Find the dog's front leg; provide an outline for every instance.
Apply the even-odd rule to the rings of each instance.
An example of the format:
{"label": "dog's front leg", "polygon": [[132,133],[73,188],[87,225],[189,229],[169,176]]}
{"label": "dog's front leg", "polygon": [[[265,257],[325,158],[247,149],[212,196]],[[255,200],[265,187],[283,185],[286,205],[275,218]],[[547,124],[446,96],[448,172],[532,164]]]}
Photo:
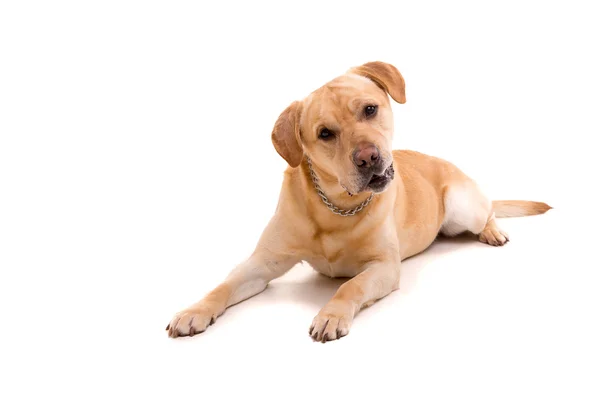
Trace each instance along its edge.
{"label": "dog's front leg", "polygon": [[167,327],[169,336],[175,338],[181,336],[192,336],[202,332],[215,321],[217,317],[223,313],[227,307],[231,306],[259,293],[265,289],[270,281],[281,276],[301,260],[292,253],[276,252],[267,249],[263,246],[259,245],[253,255],[234,269],[223,282],[198,302],[176,314]]}
{"label": "dog's front leg", "polygon": [[348,334],[354,316],[362,309],[372,304],[377,300],[386,296],[398,288],[400,271],[400,256],[392,256],[388,261],[375,261],[368,264],[365,270],[341,286],[331,300],[325,305],[314,319],[310,328],[309,333],[314,340],[323,342],[338,339]]}

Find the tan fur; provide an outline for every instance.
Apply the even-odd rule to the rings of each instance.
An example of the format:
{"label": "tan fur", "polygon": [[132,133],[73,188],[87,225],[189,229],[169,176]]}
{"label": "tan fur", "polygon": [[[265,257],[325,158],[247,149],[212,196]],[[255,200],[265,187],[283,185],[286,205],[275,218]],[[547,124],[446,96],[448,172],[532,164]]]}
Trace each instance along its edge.
{"label": "tan fur", "polygon": [[[272,133],[272,140],[277,152],[290,164],[285,173],[277,209],[262,235],[252,256],[232,271],[225,281],[202,300],[177,314],[167,327],[170,337],[193,335],[204,331],[226,308],[262,291],[270,281],[282,275],[300,261],[305,261],[322,274],[333,277],[351,277],[315,317],[309,331],[313,339],[324,342],[346,336],[357,312],[398,288],[401,261],[426,250],[440,233],[452,235],[467,231],[477,234],[482,242],[496,246],[505,244],[509,236],[498,228],[495,217],[539,214],[551,208],[543,203],[520,201],[489,201],[474,182],[454,165],[444,160],[414,151],[392,151],[393,117],[388,94],[400,104],[406,101],[404,79],[396,68],[386,63],[372,62],[351,69],[345,74],[332,80],[300,101],[294,102],[279,116]],[[311,159],[321,187],[331,202],[341,209],[352,209],[371,196],[351,155],[360,143],[376,144],[385,167],[393,165],[395,172],[394,178],[385,189],[375,195],[371,203],[353,217],[343,217],[332,213],[318,196],[311,180],[307,158]],[[366,118],[363,113],[365,105],[378,105],[376,117]],[[326,141],[319,138],[319,132],[324,127],[335,133],[335,139]]]}
{"label": "tan fur", "polygon": [[542,202],[515,200],[502,200],[500,201],[493,201],[493,208],[497,217],[501,218],[510,217],[530,216],[544,213],[553,208]]}
{"label": "tan fur", "polygon": [[299,124],[297,123],[301,110],[301,103],[296,101],[286,108],[276,122],[272,134],[272,140],[273,144],[280,156],[286,160],[290,166],[295,167],[299,165],[302,159],[302,150],[299,141]]}

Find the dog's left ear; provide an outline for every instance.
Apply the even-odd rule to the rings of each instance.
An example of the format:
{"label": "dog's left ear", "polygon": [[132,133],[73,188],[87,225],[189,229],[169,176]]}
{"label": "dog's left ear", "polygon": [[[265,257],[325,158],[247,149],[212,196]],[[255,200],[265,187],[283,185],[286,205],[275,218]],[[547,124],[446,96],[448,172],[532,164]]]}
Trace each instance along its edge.
{"label": "dog's left ear", "polygon": [[280,156],[285,159],[292,168],[297,167],[302,162],[303,152],[300,140],[300,117],[302,105],[299,101],[294,101],[279,116],[274,126],[271,137],[273,145]]}
{"label": "dog's left ear", "polygon": [[384,90],[398,103],[403,104],[406,102],[405,89],[405,82],[401,74],[396,67],[390,64],[378,61],[373,62],[369,62],[357,67],[351,68],[349,72],[369,78]]}

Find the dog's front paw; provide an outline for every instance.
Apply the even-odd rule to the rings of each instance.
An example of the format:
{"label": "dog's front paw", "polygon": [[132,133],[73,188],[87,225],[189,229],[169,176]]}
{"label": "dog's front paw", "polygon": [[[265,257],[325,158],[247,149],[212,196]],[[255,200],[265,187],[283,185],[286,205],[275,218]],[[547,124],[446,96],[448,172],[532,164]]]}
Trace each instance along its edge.
{"label": "dog's front paw", "polygon": [[204,332],[208,327],[214,323],[218,315],[208,307],[198,306],[191,307],[176,314],[166,328],[170,337],[175,338],[182,336],[192,336]]}
{"label": "dog's front paw", "polygon": [[337,303],[331,302],[325,306],[313,320],[308,334],[316,341],[325,342],[338,339],[348,334],[353,317],[352,307],[344,303]]}

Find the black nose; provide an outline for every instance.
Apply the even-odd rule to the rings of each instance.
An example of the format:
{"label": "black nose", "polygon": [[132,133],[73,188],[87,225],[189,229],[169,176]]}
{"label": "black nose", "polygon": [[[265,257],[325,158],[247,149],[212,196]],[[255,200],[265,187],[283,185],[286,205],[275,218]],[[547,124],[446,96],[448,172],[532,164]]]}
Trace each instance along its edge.
{"label": "black nose", "polygon": [[353,155],[353,159],[356,166],[360,168],[369,168],[377,164],[380,158],[379,152],[376,146],[370,143],[360,143],[357,147]]}

